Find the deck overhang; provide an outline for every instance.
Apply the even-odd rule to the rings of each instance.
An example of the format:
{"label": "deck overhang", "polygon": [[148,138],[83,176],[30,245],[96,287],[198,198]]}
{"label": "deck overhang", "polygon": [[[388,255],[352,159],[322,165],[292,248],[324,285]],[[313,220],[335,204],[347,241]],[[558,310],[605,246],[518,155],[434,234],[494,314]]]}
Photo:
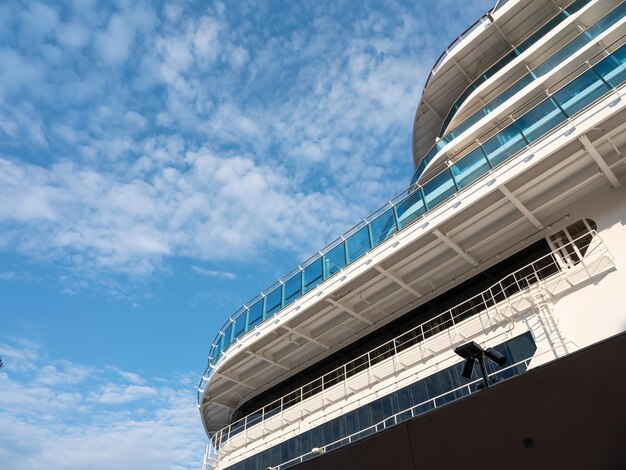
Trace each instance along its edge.
{"label": "deck overhang", "polygon": [[626,171],[626,100],[613,93],[591,107],[580,119],[568,122],[505,164],[468,186],[445,202],[310,291],[284,310],[238,339],[215,365],[202,394],[200,405],[205,428],[210,434],[228,424],[233,412],[248,400],[454,286],[520,249],[522,244],[549,234],[554,224],[567,215],[564,211],[572,202],[599,187],[623,183]]}

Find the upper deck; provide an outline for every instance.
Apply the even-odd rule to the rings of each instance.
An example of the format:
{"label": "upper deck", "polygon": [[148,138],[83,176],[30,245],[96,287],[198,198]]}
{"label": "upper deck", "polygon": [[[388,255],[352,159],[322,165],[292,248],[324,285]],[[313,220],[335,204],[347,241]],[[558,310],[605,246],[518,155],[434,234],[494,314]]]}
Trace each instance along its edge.
{"label": "upper deck", "polygon": [[504,3],[500,2],[485,14],[451,43],[437,60],[432,68],[424,87],[421,99],[416,111],[413,128],[413,157],[414,165],[417,169],[421,159],[433,145],[445,121],[450,119],[449,114],[458,100],[469,87],[482,77],[483,73],[508,54],[550,19],[556,15],[573,1],[562,1],[548,2],[541,0],[510,0]]}
{"label": "upper deck", "polygon": [[[569,189],[585,184],[590,188],[599,183],[595,175],[582,170],[594,161],[584,157],[588,149],[600,148],[600,155],[609,143],[594,132],[602,122],[607,129],[616,129],[623,123],[622,102],[615,102],[614,95],[626,76],[626,49],[620,48],[624,33],[621,22],[605,34],[614,34],[616,42],[591,42],[586,45],[596,47],[590,61],[574,65],[551,86],[541,102],[522,103],[516,121],[527,124],[505,139],[501,139],[502,125],[492,125],[492,135],[479,147],[480,159],[474,151],[461,151],[448,169],[429,178],[415,191],[402,193],[242,308],[228,320],[214,341],[208,368],[200,384],[199,399],[203,421],[208,432],[216,431],[230,421],[233,412],[239,405],[405,313],[496,262],[495,252],[504,257],[520,241],[543,229],[563,200],[574,196]],[[611,182],[612,167],[623,165],[623,161],[608,161],[605,173]],[[562,174],[555,162],[573,160],[567,172]],[[547,109],[550,120],[529,120],[530,116],[545,114]],[[569,173],[576,168],[581,171],[575,182]],[[591,119],[581,114],[594,107]],[[590,74],[598,77],[588,83],[584,81]]]}

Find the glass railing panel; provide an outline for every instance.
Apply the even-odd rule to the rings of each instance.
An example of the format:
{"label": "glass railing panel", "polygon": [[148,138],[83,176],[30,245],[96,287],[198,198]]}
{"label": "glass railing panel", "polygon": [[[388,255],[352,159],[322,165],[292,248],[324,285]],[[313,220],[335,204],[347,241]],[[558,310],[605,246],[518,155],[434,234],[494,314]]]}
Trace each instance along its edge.
{"label": "glass railing panel", "polygon": [[305,293],[307,292],[323,281],[323,261],[321,257],[320,257],[309,265],[303,270],[303,283],[304,287],[303,292]]}
{"label": "glass railing panel", "polygon": [[397,231],[394,209],[392,207],[369,223],[373,245],[376,246],[385,240]]}
{"label": "glass railing panel", "polygon": [[225,328],[224,334],[222,338],[222,351],[224,351],[232,341],[232,328],[233,324],[231,321],[226,329]]}
{"label": "glass railing panel", "polygon": [[355,233],[349,237],[346,241],[348,259],[348,263],[356,259],[362,255],[366,252],[371,249],[370,239],[368,227],[366,226]]}
{"label": "glass railing panel", "polygon": [[481,145],[493,168],[525,147],[527,144],[517,125],[514,123],[508,126],[497,134]]}
{"label": "glass railing panel", "polygon": [[401,229],[426,212],[426,207],[422,196],[421,189],[417,189],[396,206],[397,220],[399,228]]}
{"label": "glass railing panel", "polygon": [[330,276],[338,271],[346,265],[345,247],[343,242],[342,242],[324,255],[325,263],[325,270],[326,276]]}
{"label": "glass railing panel", "polygon": [[429,210],[456,192],[456,187],[450,171],[446,169],[426,183],[423,187],[424,201],[425,199],[426,206]]}
{"label": "glass railing panel", "polygon": [[246,322],[246,318],[247,310],[241,310],[234,320],[233,333],[233,340],[238,337],[245,332]]}
{"label": "glass railing panel", "polygon": [[598,76],[593,70],[589,70],[555,93],[553,97],[556,101],[567,114],[571,116],[585,107],[610,90],[610,89]]}
{"label": "glass railing panel", "polygon": [[248,319],[247,330],[251,329],[258,324],[263,320],[263,316],[264,304],[265,299],[261,299],[255,303],[249,308]]}
{"label": "glass railing panel", "polygon": [[282,308],[282,291],[283,287],[281,286],[273,290],[268,293],[266,297],[265,306],[265,310],[264,317],[266,318],[272,315]]}
{"label": "glass railing panel", "polygon": [[481,147],[477,147],[477,148],[455,163],[450,167],[454,178],[459,189],[461,189],[469,184],[487,172],[490,168],[488,161]]}
{"label": "glass railing panel", "polygon": [[604,59],[593,67],[601,77],[613,87],[617,86],[626,80],[626,44],[615,51],[608,57]]}
{"label": "glass railing panel", "polygon": [[302,280],[301,273],[297,273],[286,281],[283,287],[284,289],[284,306],[286,306],[296,299],[302,295]]}
{"label": "glass railing panel", "polygon": [[213,353],[209,357],[214,359],[212,361],[213,365],[219,359],[222,348],[223,335],[219,334],[218,335],[214,340],[214,346]]}
{"label": "glass railing panel", "polygon": [[522,132],[528,141],[531,142],[542,136],[549,130],[565,120],[567,118],[551,98],[548,98],[520,117],[517,122]]}

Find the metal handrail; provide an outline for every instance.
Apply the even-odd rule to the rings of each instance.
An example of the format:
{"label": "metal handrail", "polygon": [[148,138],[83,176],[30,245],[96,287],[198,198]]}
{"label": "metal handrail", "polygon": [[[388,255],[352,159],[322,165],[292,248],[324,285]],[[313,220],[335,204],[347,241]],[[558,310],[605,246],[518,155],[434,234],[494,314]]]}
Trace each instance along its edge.
{"label": "metal handrail", "polygon": [[[584,259],[590,258],[604,244],[596,231],[592,230],[553,250],[506,276],[483,291],[386,342],[354,359],[245,416],[216,432],[211,439],[213,446],[218,450],[237,434],[255,426],[261,425],[267,420],[301,402],[314,397],[332,387],[365,370],[390,357],[395,357],[405,349],[423,342],[428,338],[456,326],[461,322],[484,311],[539,282],[565,271],[562,265],[562,251],[568,249],[585,254],[574,265],[578,264]],[[588,237],[591,239],[579,246],[579,243]],[[541,263],[547,260],[548,264]]]}
{"label": "metal handrail", "polygon": [[[480,390],[476,386],[484,380],[480,378],[472,381],[466,384],[410,407],[352,434],[308,452],[288,461],[282,463],[277,466],[273,467],[273,470],[283,470],[291,466],[340,447],[359,440],[372,434],[376,433],[431,410],[438,408],[437,401],[449,395],[457,394],[463,390],[467,390],[466,396],[475,393]],[[523,360],[494,372],[487,374],[489,378],[503,374],[507,370],[523,365],[528,369],[530,362],[541,356],[552,353],[559,357],[561,356],[557,347],[546,350],[532,357]],[[419,409],[428,406],[433,406],[425,411],[419,412]],[[573,342],[567,343],[575,347]],[[410,416],[403,416],[410,412]]]}

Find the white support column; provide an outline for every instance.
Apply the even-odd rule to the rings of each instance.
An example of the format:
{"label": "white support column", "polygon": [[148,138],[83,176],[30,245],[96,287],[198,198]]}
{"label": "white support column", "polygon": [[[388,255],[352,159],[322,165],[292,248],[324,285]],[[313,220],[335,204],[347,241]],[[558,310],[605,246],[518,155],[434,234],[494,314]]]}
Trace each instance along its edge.
{"label": "white support column", "polygon": [[315,344],[321,347],[326,350],[328,350],[331,348],[329,346],[319,341],[300,331],[287,326],[283,324],[284,325],[279,325],[286,330],[291,332],[305,339],[310,342]]}
{"label": "white support column", "polygon": [[498,187],[502,193],[519,211],[523,213],[526,218],[534,225],[539,229],[543,229],[544,226],[520,200],[508,190],[505,185]]}
{"label": "white support column", "polygon": [[434,229],[433,232],[437,237],[466,260],[473,266],[477,266],[479,263],[472,257],[466,252],[457,244],[447,236],[437,229]]}
{"label": "white support column", "polygon": [[417,298],[423,297],[421,293],[406,283],[397,275],[385,269],[378,265],[375,265],[374,268],[386,277],[402,288],[408,292],[412,294]]}
{"label": "white support column", "polygon": [[455,57],[451,57],[451,60],[460,71],[467,80],[470,85],[473,81],[470,77],[460,65],[454,58]]}
{"label": "white support column", "polygon": [[443,120],[443,119],[437,111],[424,99],[423,98],[423,102],[429,110],[435,114],[442,122]]}
{"label": "white support column", "polygon": [[247,350],[244,350],[245,353],[249,354],[249,355],[260,359],[268,363],[287,371],[291,370],[291,368],[283,364],[281,364],[271,359],[264,355]]}
{"label": "white support column", "polygon": [[579,139],[585,149],[598,165],[601,171],[611,184],[613,188],[619,188],[621,184],[613,172],[593,145],[586,135],[582,135]]}
{"label": "white support column", "polygon": [[249,384],[233,377],[226,375],[222,372],[215,372],[214,375],[225,378],[225,379],[234,383],[250,389],[255,391],[258,387]]}
{"label": "white support column", "polygon": [[332,305],[336,307],[355,318],[367,324],[368,325],[372,325],[373,323],[371,321],[364,318],[360,315],[351,309],[344,305],[330,298],[327,298],[326,301]]}

